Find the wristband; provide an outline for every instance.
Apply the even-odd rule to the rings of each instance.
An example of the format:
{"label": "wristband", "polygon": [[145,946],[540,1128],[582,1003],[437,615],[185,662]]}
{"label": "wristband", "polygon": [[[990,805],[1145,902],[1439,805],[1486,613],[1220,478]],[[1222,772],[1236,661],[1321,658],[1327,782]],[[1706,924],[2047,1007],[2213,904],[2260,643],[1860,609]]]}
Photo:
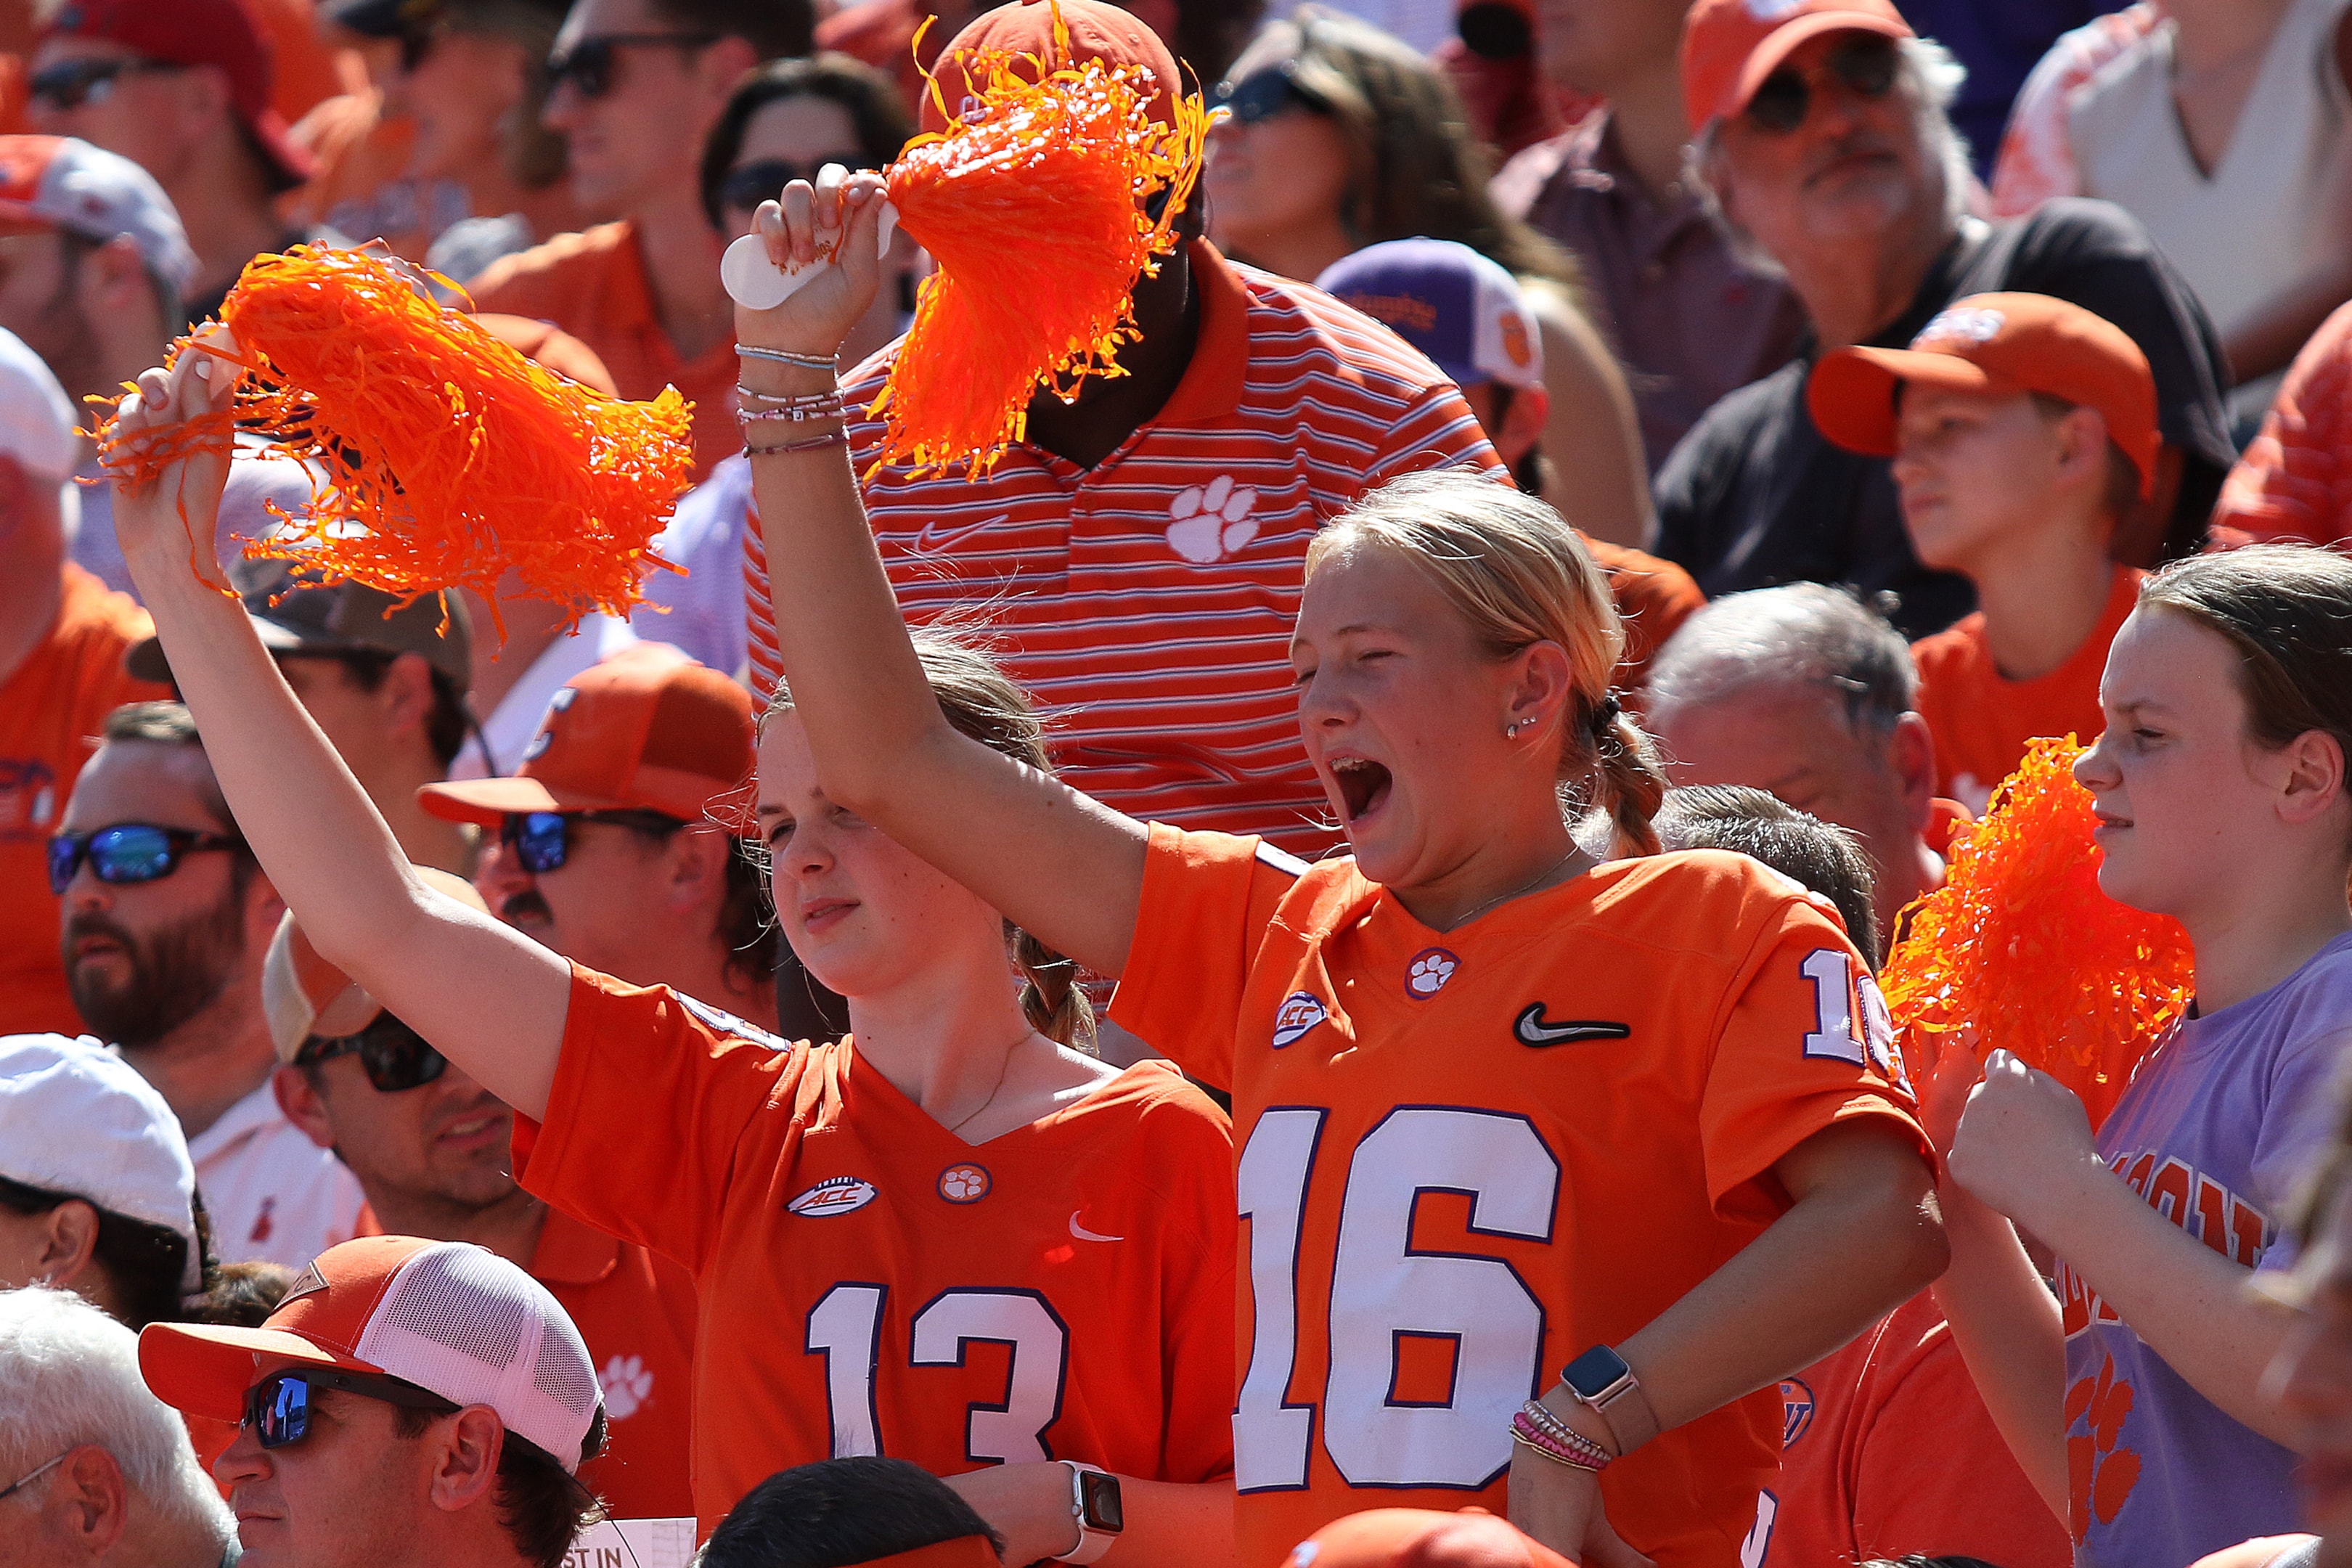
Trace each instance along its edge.
{"label": "wristband", "polygon": [[1122,1500],[1118,1478],[1078,1460],[1060,1460],[1070,1471],[1072,1479],[1071,1513],[1079,1531],[1076,1546],[1055,1561],[1080,1565],[1096,1563],[1118,1541],[1124,1526]]}
{"label": "wristband", "polygon": [[1584,1453],[1599,1465],[1605,1466],[1617,1457],[1611,1450],[1570,1426],[1555,1413],[1537,1400],[1530,1400],[1521,1407],[1520,1417],[1540,1429],[1555,1442]]}
{"label": "wristband", "polygon": [[835,446],[847,447],[848,437],[845,431],[836,430],[813,437],[770,447],[746,447],[745,451],[751,456],[781,455],[821,450]]}
{"label": "wristband", "polygon": [[821,356],[759,347],[738,343],[736,353],[740,357],[767,361],[802,368],[816,370],[836,370],[838,352]]}

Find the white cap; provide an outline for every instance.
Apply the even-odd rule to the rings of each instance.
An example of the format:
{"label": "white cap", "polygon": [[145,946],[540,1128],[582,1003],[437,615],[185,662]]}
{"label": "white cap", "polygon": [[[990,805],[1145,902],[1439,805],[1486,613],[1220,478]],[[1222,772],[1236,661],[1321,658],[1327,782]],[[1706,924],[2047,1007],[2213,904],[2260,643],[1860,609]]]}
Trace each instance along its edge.
{"label": "white cap", "polygon": [[94,1039],[51,1035],[0,1036],[0,1176],[37,1188],[82,1198],[102,1210],[171,1230],[189,1244],[183,1289],[190,1294],[201,1288],[202,1265],[194,1216],[194,1172],[178,1119],[156,1089],[119,1056]]}
{"label": "white cap", "polygon": [[79,458],[75,409],[58,381],[43,361],[16,335],[0,329],[0,454],[15,458],[32,476],[60,484],[75,471]]}
{"label": "white cap", "polygon": [[63,228],[101,244],[121,235],[130,236],[145,263],[184,296],[199,282],[200,265],[189,244],[176,209],[155,179],[138,163],[76,138],[28,135],[0,136],[0,220],[26,221]]}

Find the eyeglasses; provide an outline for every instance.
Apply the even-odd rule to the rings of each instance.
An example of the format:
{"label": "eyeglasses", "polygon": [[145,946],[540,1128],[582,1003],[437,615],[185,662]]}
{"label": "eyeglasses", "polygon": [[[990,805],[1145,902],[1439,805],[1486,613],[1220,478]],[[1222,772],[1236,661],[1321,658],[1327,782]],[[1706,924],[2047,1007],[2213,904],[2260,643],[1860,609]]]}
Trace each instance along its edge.
{"label": "eyeglasses", "polygon": [[275,1450],[301,1441],[310,1435],[314,1389],[332,1389],[400,1406],[448,1414],[461,1408],[457,1404],[397,1378],[321,1368],[306,1368],[267,1375],[246,1391],[243,1425],[256,1428],[261,1448]]}
{"label": "eyeglasses", "polygon": [[310,1066],[346,1055],[356,1055],[372,1086],[380,1092],[394,1093],[417,1089],[440,1078],[447,1065],[446,1058],[398,1018],[387,1011],[379,1013],[364,1028],[353,1034],[334,1037],[312,1035],[306,1038],[294,1058],[296,1066]]}
{"label": "eyeglasses", "polygon": [[118,78],[127,74],[161,74],[187,68],[179,62],[139,57],[108,58],[83,58],[60,61],[32,74],[26,84],[29,100],[67,110],[106,101]]}
{"label": "eyeglasses", "polygon": [[569,48],[552,53],[547,60],[548,89],[551,94],[567,79],[583,98],[593,100],[605,96],[614,87],[613,68],[615,50],[624,46],[666,46],[696,50],[719,41],[719,35],[698,33],[638,33],[598,35],[581,38]]}
{"label": "eyeglasses", "polygon": [[241,848],[245,842],[240,837],[133,823],[114,825],[81,834],[61,833],[50,837],[48,847],[48,872],[52,892],[62,897],[86,858],[99,881],[116,885],[150,882],[171,875],[188,853]]}
{"label": "eyeglasses", "polygon": [[852,151],[827,154],[804,162],[778,159],[763,160],[738,166],[722,176],[717,190],[721,205],[744,211],[755,211],[763,201],[776,198],[786,184],[796,179],[814,183],[825,165],[836,163],[854,170],[867,161],[863,153]]}
{"label": "eyeglasses", "polygon": [[1236,123],[1254,125],[1295,108],[1327,116],[1333,112],[1333,105],[1322,94],[1296,81],[1298,61],[1295,58],[1252,73],[1238,81],[1220,82],[1213,94],[1213,106],[1227,109]]}
{"label": "eyeglasses", "polygon": [[500,841],[516,855],[524,870],[537,876],[561,868],[567,862],[572,826],[582,821],[625,826],[639,832],[664,837],[686,826],[680,819],[650,810],[628,809],[606,811],[513,813],[504,817],[500,828]]}
{"label": "eyeglasses", "polygon": [[1874,35],[1850,38],[1829,51],[1820,70],[1809,72],[1787,66],[1772,71],[1757,88],[1743,112],[1759,129],[1774,134],[1786,134],[1801,127],[1810,112],[1815,81],[1831,76],[1864,100],[1878,100],[1892,89],[1901,59],[1895,41]]}
{"label": "eyeglasses", "polygon": [[0,1500],[5,1500],[59,1465],[73,1450],[68,1449],[5,1488],[0,1489]]}

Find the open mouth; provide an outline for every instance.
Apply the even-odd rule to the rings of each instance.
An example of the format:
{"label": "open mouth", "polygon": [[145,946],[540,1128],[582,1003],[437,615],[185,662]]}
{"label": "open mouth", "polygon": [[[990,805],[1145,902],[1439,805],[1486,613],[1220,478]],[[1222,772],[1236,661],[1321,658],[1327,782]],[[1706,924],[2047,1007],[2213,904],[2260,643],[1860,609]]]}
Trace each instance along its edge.
{"label": "open mouth", "polygon": [[1387,800],[1393,782],[1390,771],[1383,765],[1365,758],[1349,756],[1332,759],[1328,765],[1340,792],[1344,814],[1349,824],[1358,823],[1376,812]]}

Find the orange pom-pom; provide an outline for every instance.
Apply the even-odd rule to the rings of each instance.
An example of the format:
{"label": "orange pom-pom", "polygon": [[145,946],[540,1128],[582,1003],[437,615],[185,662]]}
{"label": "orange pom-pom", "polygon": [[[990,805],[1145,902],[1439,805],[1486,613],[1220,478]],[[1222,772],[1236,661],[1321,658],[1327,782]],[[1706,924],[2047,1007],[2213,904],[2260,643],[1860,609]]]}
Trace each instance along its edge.
{"label": "orange pom-pom", "polygon": [[[1006,444],[1024,437],[1029,400],[1044,386],[1072,401],[1086,376],[1123,374],[1114,359],[1119,344],[1136,338],[1129,291],[1177,243],[1172,226],[1198,179],[1209,116],[1197,93],[1181,96],[1139,66],[1069,61],[1068,32],[1056,12],[1055,60],[986,52],[963,63],[984,111],[944,134],[919,138],[886,174],[887,194],[905,228],[937,261],[883,392],[868,410],[888,425],[876,468],[910,458],[919,473],[961,462],[972,473],[986,472]],[[1173,127],[1153,120],[1149,108],[1163,88],[1176,109]],[[1143,212],[1142,199],[1164,188],[1169,197],[1156,220]],[[1042,79],[1027,82],[1014,69],[1024,59]]]}
{"label": "orange pom-pom", "polygon": [[[491,599],[509,569],[521,593],[562,605],[576,616],[595,610],[622,615],[639,601],[646,566],[669,567],[649,547],[693,476],[688,406],[673,388],[646,404],[611,398],[541,368],[466,316],[426,299],[399,266],[366,253],[309,246],[254,258],[222,308],[246,372],[233,408],[154,436],[126,451],[101,428],[101,451],[131,481],[151,480],[176,453],[236,429],[261,436],[325,476],[308,517],[289,518],[268,541],[247,543],[247,555],[298,559],[325,573],[406,597],[466,585]],[[185,339],[174,351],[222,354],[218,349]]]}
{"label": "orange pom-pom", "polygon": [[2024,762],[1997,793],[1987,814],[1957,846],[1945,887],[1915,902],[1879,980],[1915,1072],[1924,1072],[1943,1037],[1970,1029],[1981,1049],[2005,1048],[2060,1079],[2083,1100],[2095,1129],[2113,1108],[2142,1056],[2185,1010],[2193,992],[2193,955],[2187,934],[2175,920],[2130,909],[2100,891],[2090,794],[2072,775],[2081,748],[2071,736],[2032,741]]}

